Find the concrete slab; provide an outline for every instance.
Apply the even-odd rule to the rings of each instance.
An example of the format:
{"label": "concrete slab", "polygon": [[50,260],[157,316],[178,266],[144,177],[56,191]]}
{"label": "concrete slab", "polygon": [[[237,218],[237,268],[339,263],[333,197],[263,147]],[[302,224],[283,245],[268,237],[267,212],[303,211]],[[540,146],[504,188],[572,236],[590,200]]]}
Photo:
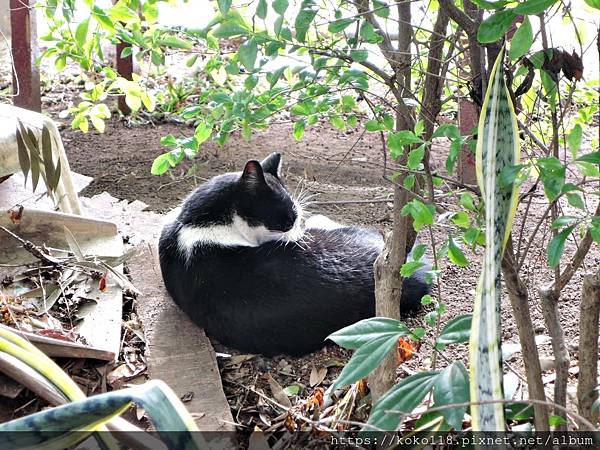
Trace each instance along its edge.
{"label": "concrete slab", "polygon": [[[164,380],[180,397],[191,392],[193,396],[185,405],[194,416],[201,431],[235,431],[232,415],[224,393],[214,351],[204,331],[191,322],[184,313],[180,311],[170,298],[164,287],[160,270],[156,243],[161,230],[162,216],[156,213],[144,211],[146,204],[136,201],[131,203],[113,198],[107,192],[88,199],[81,199],[85,214],[115,222],[123,235],[128,237],[135,250],[127,263],[133,283],[142,293],[137,300],[137,311],[143,325],[147,348],[146,356],[150,378]],[[222,444],[226,449],[231,447],[230,434]]]}

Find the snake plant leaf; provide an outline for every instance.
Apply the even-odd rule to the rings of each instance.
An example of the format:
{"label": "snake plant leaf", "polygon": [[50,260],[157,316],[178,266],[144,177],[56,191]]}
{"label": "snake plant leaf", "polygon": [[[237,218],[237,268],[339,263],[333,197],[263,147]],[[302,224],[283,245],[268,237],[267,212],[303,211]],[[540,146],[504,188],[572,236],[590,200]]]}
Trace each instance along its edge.
{"label": "snake plant leaf", "polygon": [[168,448],[187,450],[206,449],[206,444],[199,433],[191,433],[198,430],[192,418],[178,398],[165,383],[159,380],[152,380],[142,385],[102,394],[40,412],[21,418],[0,425],[0,448],[23,448],[48,449],[65,448],[80,442],[101,425],[124,412],[134,403],[143,407],[148,414],[159,435]]}
{"label": "snake plant leaf", "polygon": [[[74,381],[52,360],[36,347],[29,342],[6,327],[0,326],[0,351],[10,355],[27,365],[37,372],[53,386],[67,399],[73,401],[85,399],[85,395]],[[99,436],[105,448],[112,449],[117,449],[116,444],[113,439],[106,433]],[[96,431],[107,431],[103,424],[97,427]],[[9,448],[1,446],[0,448]]]}
{"label": "snake plant leaf", "polygon": [[481,275],[476,293],[470,343],[471,399],[474,403],[471,410],[473,431],[505,431],[503,407],[501,403],[485,403],[485,401],[503,400],[500,342],[501,332],[501,260],[510,232],[518,203],[518,189],[517,185],[503,186],[498,180],[503,169],[517,165],[520,158],[516,117],[504,79],[504,70],[503,66],[504,50],[503,48],[496,60],[492,70],[479,122],[476,156],[476,167],[478,183],[485,203],[486,243]]}

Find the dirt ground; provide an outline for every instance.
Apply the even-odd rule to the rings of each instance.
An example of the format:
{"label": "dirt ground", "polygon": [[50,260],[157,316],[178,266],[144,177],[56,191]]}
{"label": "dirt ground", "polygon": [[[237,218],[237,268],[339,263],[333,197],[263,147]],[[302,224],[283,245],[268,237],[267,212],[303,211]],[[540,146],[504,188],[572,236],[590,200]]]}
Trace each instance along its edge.
{"label": "dirt ground", "polygon": [[[235,134],[222,149],[210,142],[204,143],[199,157],[195,161],[182,164],[167,175],[157,177],[150,174],[151,161],[165,150],[159,139],[169,133],[177,136],[193,134],[193,128],[186,124],[114,118],[107,123],[107,133],[82,133],[65,126],[62,135],[72,170],[95,178],[82,194],[89,197],[106,191],[118,199],[140,200],[148,204],[151,210],[165,212],[175,207],[198,184],[215,175],[241,169],[247,160],[262,158],[276,150],[284,155],[284,176],[290,190],[306,189],[315,196],[309,212],[325,214],[340,222],[373,227],[385,232],[391,228],[391,186],[382,179],[383,160],[378,134],[362,134],[360,129],[340,131],[322,123],[309,127],[302,141],[296,143],[291,132],[292,123],[284,118],[246,141]],[[298,395],[305,399],[317,385],[329,386],[349,356],[348,352],[333,346],[303,358],[246,356],[216,344],[216,351],[234,356],[220,358],[225,390],[237,422],[251,429],[258,424],[263,428],[272,426],[277,415],[269,403],[261,400],[260,393],[270,394],[269,373],[283,389],[294,385],[299,387]],[[464,249],[472,264],[463,269],[443,261],[440,289],[442,300],[447,306],[444,322],[457,315],[471,313],[476,284],[480,271],[480,252],[476,255]],[[530,303],[536,334],[547,335],[537,296],[537,289],[551,279],[544,260],[549,231],[544,225],[532,245],[532,251],[522,270],[530,295]],[[577,366],[578,325],[581,273],[598,266],[600,255],[595,244],[587,257],[584,270],[577,274],[563,292],[560,305],[561,319],[572,356],[572,365]],[[47,84],[43,101],[45,110],[58,120],[58,113],[77,90],[74,86]],[[399,377],[431,367],[431,345],[424,344],[414,357],[400,368]],[[505,342],[518,343],[517,330],[506,294],[503,300],[503,338]],[[447,348],[439,364],[467,359],[467,346],[460,345]],[[534,194],[529,211],[530,218],[540,217],[546,207],[543,194],[540,190]],[[521,380],[521,396],[525,387],[521,358],[518,353],[507,362]],[[446,148],[442,145],[436,147],[433,170],[442,169]],[[435,239],[441,243],[452,229],[447,222],[436,228]],[[422,313],[405,321],[411,327],[423,326]],[[520,230],[524,211],[523,205],[519,210],[514,230]],[[565,255],[573,255],[576,243],[570,240]],[[525,243],[535,221],[525,223]],[[543,355],[551,354],[550,343],[539,347]],[[434,332],[429,328],[424,342],[432,342]],[[423,233],[419,241],[429,244],[430,238]]]}

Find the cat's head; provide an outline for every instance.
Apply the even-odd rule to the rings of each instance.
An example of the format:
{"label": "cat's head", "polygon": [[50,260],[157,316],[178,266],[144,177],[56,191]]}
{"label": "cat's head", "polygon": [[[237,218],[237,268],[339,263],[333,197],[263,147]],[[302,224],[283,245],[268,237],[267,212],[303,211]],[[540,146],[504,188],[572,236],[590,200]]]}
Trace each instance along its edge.
{"label": "cat's head", "polygon": [[281,180],[282,155],[278,153],[273,153],[260,162],[253,160],[247,162],[237,181],[236,210],[237,214],[253,227],[262,226],[272,233],[274,238],[279,234],[289,240],[294,240],[296,233],[301,233],[302,209],[298,202],[294,200]]}

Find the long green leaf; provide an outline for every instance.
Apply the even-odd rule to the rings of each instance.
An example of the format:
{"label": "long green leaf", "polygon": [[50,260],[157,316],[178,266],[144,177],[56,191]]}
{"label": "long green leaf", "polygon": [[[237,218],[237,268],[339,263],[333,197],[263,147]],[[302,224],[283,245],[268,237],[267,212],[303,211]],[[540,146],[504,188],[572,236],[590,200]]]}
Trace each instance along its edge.
{"label": "long green leaf", "polygon": [[[61,393],[66,398],[72,401],[82,400],[86,398],[84,394],[76,383],[52,360],[36,347],[29,342],[6,327],[0,325],[0,351],[11,355],[26,364],[41,375]],[[116,445],[111,437],[103,433],[100,438],[108,449],[116,449]],[[96,431],[107,431],[104,425],[97,427]]]}
{"label": "long green leaf", "polygon": [[[501,331],[501,317],[500,313],[501,297],[501,258],[509,236],[518,201],[518,186],[502,187],[498,180],[503,169],[518,164],[520,155],[519,151],[516,118],[505,83],[503,66],[504,48],[498,56],[491,73],[479,123],[476,157],[476,166],[478,183],[485,202],[486,232],[486,245],[482,273],[479,280],[475,302],[470,343],[471,401],[480,402],[503,399],[500,345]],[[472,405],[472,426],[474,431],[503,431],[505,426],[502,404],[498,403]]]}
{"label": "long green leaf", "polygon": [[101,425],[127,410],[134,403],[144,408],[160,436],[168,448],[188,450],[207,448],[200,433],[191,433],[198,430],[193,419],[178,398],[165,383],[159,380],[153,380],[142,385],[98,395],[8,422],[0,425],[0,448],[64,448],[78,443]]}
{"label": "long green leaf", "polygon": [[398,333],[394,335],[384,335],[371,340],[358,349],[344,368],[335,383],[336,388],[351,384],[365,377],[375,369],[379,365],[392,349],[396,348],[399,337],[402,335]]}
{"label": "long green leaf", "polygon": [[359,348],[371,340],[385,336],[397,336],[397,338],[410,334],[410,329],[397,320],[385,317],[376,317],[365,319],[335,332],[327,337],[332,340],[337,344],[345,348],[354,350]]}
{"label": "long green leaf", "polygon": [[413,410],[431,390],[439,374],[436,370],[430,372],[421,372],[403,379],[380,398],[378,402],[374,405],[366,427],[363,427],[363,431],[368,431],[374,429],[381,429],[387,431],[395,431],[406,413],[410,414]]}

